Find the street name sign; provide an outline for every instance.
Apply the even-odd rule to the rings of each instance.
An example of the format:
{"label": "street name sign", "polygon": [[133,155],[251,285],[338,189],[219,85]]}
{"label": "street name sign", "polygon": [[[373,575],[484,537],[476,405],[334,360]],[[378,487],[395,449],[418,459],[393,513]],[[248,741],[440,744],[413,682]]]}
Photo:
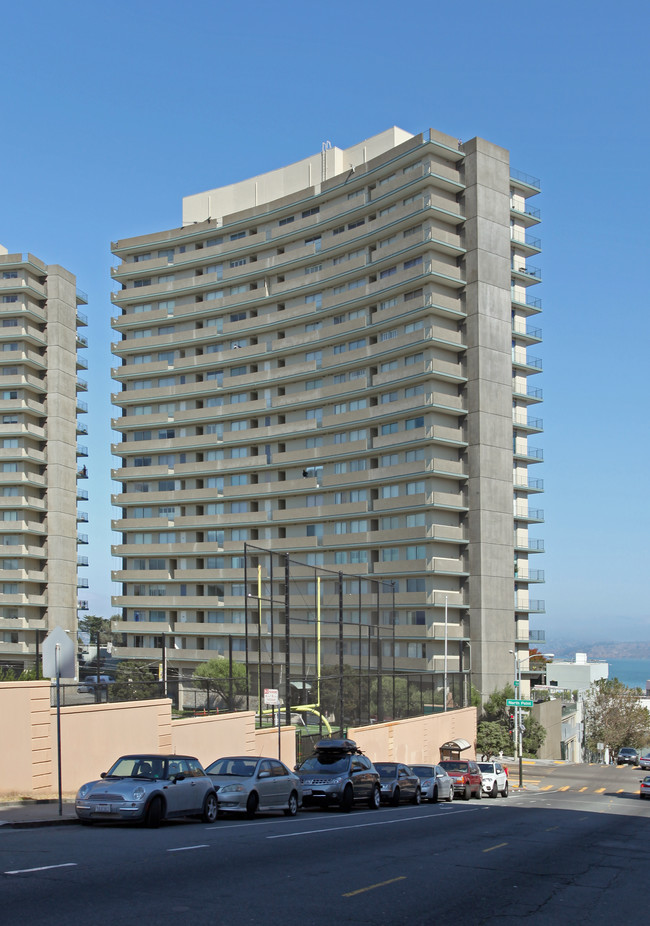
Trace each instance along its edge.
{"label": "street name sign", "polygon": [[534,702],[528,699],[507,699],[505,704],[509,707],[532,707]]}

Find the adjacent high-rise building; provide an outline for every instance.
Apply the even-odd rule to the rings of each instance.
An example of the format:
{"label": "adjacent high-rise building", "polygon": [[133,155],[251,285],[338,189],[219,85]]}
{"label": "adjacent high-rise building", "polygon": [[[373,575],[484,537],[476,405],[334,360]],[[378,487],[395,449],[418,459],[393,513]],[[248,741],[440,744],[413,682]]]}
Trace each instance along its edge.
{"label": "adjacent high-rise building", "polygon": [[76,416],[88,409],[78,395],[88,387],[76,372],[87,365],[77,351],[88,344],[78,330],[88,322],[77,306],[87,303],[87,297],[77,289],[74,275],[58,265],[47,265],[31,254],[12,254],[0,249],[0,665],[20,670],[35,666],[41,640],[57,625],[70,632],[76,642],[78,607],[87,607],[85,601],[78,601],[78,586],[88,582],[78,578],[78,565],[88,561],[77,553],[78,545],[88,541],[78,530],[78,522],[87,520],[87,515],[77,509],[78,500],[88,497],[77,481],[86,477],[85,448],[77,443],[78,436],[87,432]]}
{"label": "adjacent high-rise building", "polygon": [[[314,567],[389,583],[395,597],[383,606],[364,605],[349,621],[391,629],[375,638],[347,629],[342,640],[344,661],[372,665],[390,653],[394,670],[453,675],[454,704],[467,699],[470,679],[484,696],[513,678],[513,655],[525,669],[530,614],[543,608],[529,597],[529,586],[543,577],[528,565],[542,545],[527,532],[542,516],[528,501],[542,486],[530,471],[542,453],[528,441],[542,426],[530,413],[542,395],[528,380],[542,365],[527,352],[542,336],[529,322],[542,308],[529,291],[541,276],[528,259],[539,252],[539,241],[528,233],[540,215],[527,201],[539,191],[539,181],[511,170],[507,151],[478,137],[464,143],[432,130],[416,137],[396,127],[342,151],[326,142],[318,154],[267,174],[184,198],[182,227],[114,242],[114,327],[118,417],[116,518],[119,595],[121,656],[157,659],[164,635],[171,662],[183,672],[220,653],[243,660],[260,643],[248,628],[250,599],[260,608],[259,575],[245,563],[244,544],[251,544]],[[297,673],[315,644],[308,603],[295,593],[291,599],[291,655]],[[265,601],[282,597],[282,571],[265,577]],[[333,661],[340,639],[323,639]]]}

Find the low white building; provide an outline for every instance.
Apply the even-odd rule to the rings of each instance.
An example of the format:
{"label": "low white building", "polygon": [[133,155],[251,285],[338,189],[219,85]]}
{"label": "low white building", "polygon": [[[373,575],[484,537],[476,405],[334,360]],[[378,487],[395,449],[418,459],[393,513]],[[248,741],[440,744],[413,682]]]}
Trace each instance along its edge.
{"label": "low white building", "polygon": [[576,653],[574,662],[554,660],[547,665],[547,683],[550,688],[555,687],[572,691],[583,691],[588,689],[598,680],[608,678],[609,666],[606,662],[595,661],[589,662],[585,653]]}

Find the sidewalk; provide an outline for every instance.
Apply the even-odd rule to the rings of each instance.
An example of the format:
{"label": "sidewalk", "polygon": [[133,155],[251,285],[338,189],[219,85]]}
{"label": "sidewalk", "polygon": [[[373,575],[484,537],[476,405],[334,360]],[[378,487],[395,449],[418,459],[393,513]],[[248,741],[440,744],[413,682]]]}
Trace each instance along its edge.
{"label": "sidewalk", "polygon": [[71,824],[78,822],[74,808],[74,799],[64,799],[62,805],[62,815],[59,814],[58,798],[49,800],[27,800],[12,802],[0,802],[0,828],[7,826],[19,828]]}

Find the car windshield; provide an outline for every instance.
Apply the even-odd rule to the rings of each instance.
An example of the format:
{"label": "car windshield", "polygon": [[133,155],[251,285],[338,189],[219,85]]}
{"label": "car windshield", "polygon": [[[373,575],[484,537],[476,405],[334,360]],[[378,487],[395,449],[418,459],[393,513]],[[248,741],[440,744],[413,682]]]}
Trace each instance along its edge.
{"label": "car windshield", "polygon": [[128,756],[118,759],[105,776],[109,778],[122,778],[159,779],[167,777],[166,770],[166,761],[159,757],[155,756]]}
{"label": "car windshield", "polygon": [[415,775],[422,778],[425,777],[429,777],[434,775],[434,769],[432,766],[419,765],[415,766],[410,766]]}
{"label": "car windshield", "polygon": [[620,750],[620,754],[631,755],[636,754],[636,750],[631,748],[623,748]]}
{"label": "car windshield", "polygon": [[307,758],[300,767],[300,771],[320,772],[329,773],[340,773],[348,770],[350,756],[335,752],[331,754],[327,752],[322,752],[317,755]]}
{"label": "car windshield", "polygon": [[257,759],[242,757],[230,757],[217,760],[207,767],[206,771],[209,775],[243,777],[252,777],[255,773],[258,763]]}
{"label": "car windshield", "polygon": [[448,771],[457,771],[466,772],[468,768],[466,761],[446,760],[440,763],[441,767]]}
{"label": "car windshield", "polygon": [[394,763],[374,763],[377,771],[382,778],[394,778],[397,773],[397,765]]}
{"label": "car windshield", "polygon": [[477,764],[482,773],[483,772],[495,774],[495,767],[493,763],[481,763],[481,762]]}

